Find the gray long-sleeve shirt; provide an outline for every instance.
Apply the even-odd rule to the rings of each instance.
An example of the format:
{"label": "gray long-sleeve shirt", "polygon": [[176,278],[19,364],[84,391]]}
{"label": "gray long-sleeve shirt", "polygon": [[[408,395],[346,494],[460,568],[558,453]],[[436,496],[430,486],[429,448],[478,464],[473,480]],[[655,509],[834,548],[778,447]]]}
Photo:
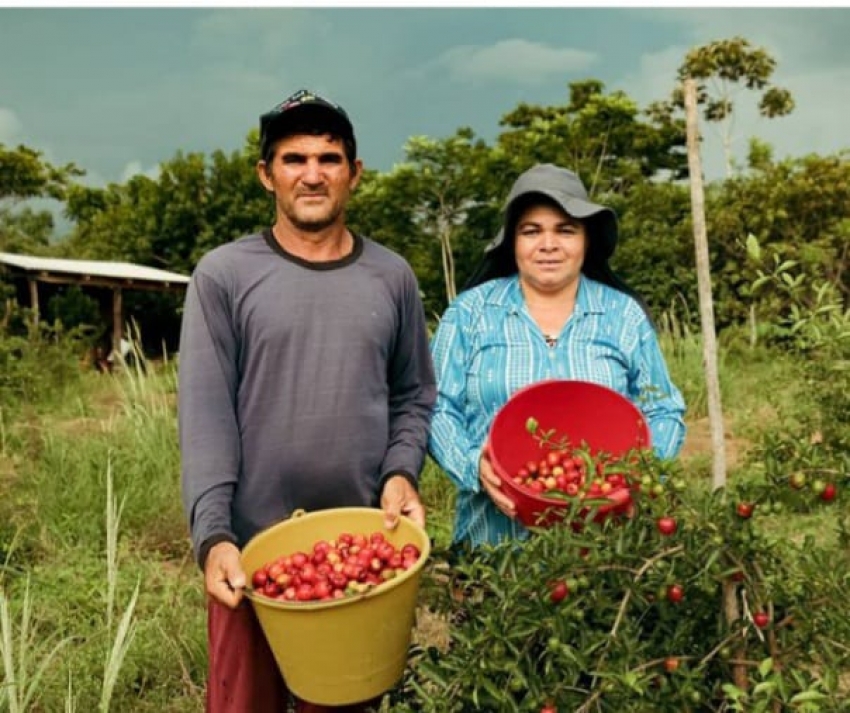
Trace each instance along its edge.
{"label": "gray long-sleeve shirt", "polygon": [[423,466],[435,389],[424,311],[413,271],[400,256],[369,239],[355,235],[354,253],[338,261],[312,264],[285,253],[267,230],[215,248],[202,258],[193,273],[186,296],[179,350],[178,424],[182,463],[182,495],[196,557],[202,558],[205,543],[228,538],[241,547],[260,530],[300,509],[311,511],[333,507],[377,504],[379,483],[391,473],[403,473],[415,482]]}

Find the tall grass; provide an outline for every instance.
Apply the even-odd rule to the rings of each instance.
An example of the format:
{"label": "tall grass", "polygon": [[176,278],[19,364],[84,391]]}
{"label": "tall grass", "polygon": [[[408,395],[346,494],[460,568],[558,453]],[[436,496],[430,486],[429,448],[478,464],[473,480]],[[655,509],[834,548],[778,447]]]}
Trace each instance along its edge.
{"label": "tall grass", "polygon": [[[10,609],[23,606],[14,602],[30,596],[30,630],[49,631],[75,642],[74,656],[47,658],[45,635],[40,637],[31,659],[47,661],[37,687],[41,710],[170,712],[197,711],[206,661],[202,581],[191,557],[179,496],[179,470],[174,401],[176,382],[173,365],[167,364],[151,370],[121,370],[112,375],[86,374],[84,392],[91,396],[60,416],[45,415],[11,427],[26,438],[11,437],[14,495],[0,502],[0,550],[9,553],[2,571],[8,583],[3,595]],[[14,554],[6,543],[14,532],[19,544]],[[24,573],[32,584],[35,602],[23,586]],[[6,676],[0,686],[4,692],[13,679]]]}
{"label": "tall grass", "polygon": [[39,694],[42,680],[63,647],[70,643],[71,637],[58,638],[55,634],[46,634],[32,623],[32,601],[29,578],[27,578],[23,594],[20,615],[20,622],[16,631],[12,604],[5,594],[4,588],[0,585],[0,656],[3,666],[3,680],[0,684],[0,710],[6,709],[11,713],[26,713],[31,710]]}
{"label": "tall grass", "polygon": [[[758,345],[753,345],[739,333],[731,331],[723,335],[718,346],[718,372],[720,383],[721,407],[728,430],[740,436],[749,437],[768,426],[789,418],[795,418],[802,412],[815,407],[805,392],[800,365],[792,356]],[[686,419],[693,421],[707,417],[707,393],[705,377],[703,341],[701,334],[694,332],[687,321],[677,318],[675,311],[671,310],[661,315],[658,328],[660,345],[673,381],[681,391],[686,405]]]}
{"label": "tall grass", "polygon": [[[25,713],[35,708],[36,701],[43,688],[43,681],[53,668],[61,650],[77,638],[73,633],[63,636],[57,631],[45,634],[50,622],[49,610],[51,599],[46,602],[46,610],[38,624],[34,623],[31,576],[27,575],[21,597],[20,622],[16,631],[13,622],[12,603],[6,595],[4,588],[0,587],[0,657],[3,663],[3,680],[0,686],[0,711],[6,705],[10,713]],[[116,585],[118,577],[117,545],[121,511],[113,493],[111,466],[107,469],[106,504],[106,560],[107,600],[105,612],[105,629],[112,642],[105,659],[98,709],[99,713],[107,713],[123,661],[135,635],[136,626],[133,617],[139,591],[138,583],[116,629],[113,633],[113,613],[116,603]],[[69,673],[67,695],[64,706],[66,711],[78,710],[73,695],[73,676]]]}
{"label": "tall grass", "polygon": [[[107,713],[109,705],[122,664],[136,634],[136,623],[132,620],[139,593],[138,582],[129,603],[112,638],[113,644],[106,659],[98,709],[102,713]],[[107,585],[106,626],[107,632],[112,633],[118,574],[118,562],[117,551],[119,526],[123,504],[118,504],[113,492],[112,466],[110,462],[107,467],[106,528],[106,554],[107,566],[106,571]]]}

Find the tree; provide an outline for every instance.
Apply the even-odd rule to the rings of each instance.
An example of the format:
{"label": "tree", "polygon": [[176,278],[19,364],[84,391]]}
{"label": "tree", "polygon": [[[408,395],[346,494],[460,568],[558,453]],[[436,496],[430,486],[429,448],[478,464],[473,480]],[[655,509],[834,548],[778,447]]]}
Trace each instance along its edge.
{"label": "tree", "polygon": [[256,148],[249,137],[246,147],[229,155],[217,150],[210,158],[200,153],[183,154],[179,151],[174,158],[161,164],[158,179],[137,175],[124,184],[112,184],[102,189],[73,186],[68,192],[68,215],[77,222],[76,230],[64,246],[67,254],[105,260],[125,260],[181,272],[191,271],[202,254],[212,248],[242,235],[270,225],[273,219],[273,206],[257,180],[255,169]]}
{"label": "tree", "polygon": [[0,251],[24,254],[43,255],[50,251],[49,240],[54,227],[53,216],[47,211],[35,211],[31,207],[26,206],[14,212],[10,207],[0,207]]}
{"label": "tree", "polygon": [[60,167],[55,167],[43,160],[42,153],[22,145],[13,150],[8,149],[0,142],[0,199],[24,199],[42,197],[52,198],[63,201],[68,183],[72,177],[84,175],[73,163]]}
{"label": "tree", "polygon": [[707,397],[712,445],[713,487],[718,490],[726,485],[725,432],[722,412],[719,381],[716,338],[708,244],[705,222],[704,197],[699,141],[697,106],[697,85],[694,79],[686,78],[683,89],[685,102],[690,173],[690,181],[700,312],[702,328],[704,365],[706,374]]}
{"label": "tree", "polygon": [[685,135],[683,121],[674,117],[672,111],[657,105],[652,106],[644,113],[647,119],[643,121],[637,104],[622,91],[604,94],[604,86],[598,79],[571,83],[568,104],[560,106],[539,107],[521,104],[502,118],[501,125],[509,128],[498,137],[498,145],[513,161],[517,168],[516,175],[536,162],[553,162],[572,169],[583,178],[591,195],[609,193],[625,194],[634,186],[663,172],[679,179],[686,174],[684,147]]}
{"label": "tree", "polygon": [[[771,85],[770,80],[776,65],[775,59],[762,48],[753,48],[747,40],[741,37],[734,38],[716,41],[693,49],[688,53],[677,75],[680,81],[690,77],[697,81],[697,102],[703,109],[703,117],[706,121],[719,124],[720,128],[727,176],[732,175],[732,146],[734,130],[734,96],[743,89],[761,92],[758,105],[759,114],[767,118],[774,118],[788,115],[794,108],[794,100],[788,90]],[[680,87],[673,93],[673,104],[682,107],[684,99]]]}
{"label": "tree", "polygon": [[0,250],[15,252],[42,254],[48,251],[48,243],[54,227],[53,217],[49,211],[35,210],[32,206],[20,204],[31,199],[45,198],[63,201],[72,178],[84,173],[73,164],[68,164],[62,167],[55,167],[42,158],[42,153],[22,145],[13,150],[0,143]]}
{"label": "tree", "polygon": [[456,262],[459,253],[464,254],[464,248],[457,243],[469,242],[464,239],[477,234],[482,209],[489,214],[495,213],[493,194],[494,183],[491,168],[492,150],[468,128],[460,128],[449,138],[433,139],[422,136],[411,137],[405,146],[406,160],[382,177],[371,176],[359,187],[352,203],[352,223],[404,254],[415,268],[427,293],[431,287],[435,269],[432,251],[436,254],[437,271],[442,281],[442,300],[428,299],[428,307],[438,312],[457,295],[458,278]]}

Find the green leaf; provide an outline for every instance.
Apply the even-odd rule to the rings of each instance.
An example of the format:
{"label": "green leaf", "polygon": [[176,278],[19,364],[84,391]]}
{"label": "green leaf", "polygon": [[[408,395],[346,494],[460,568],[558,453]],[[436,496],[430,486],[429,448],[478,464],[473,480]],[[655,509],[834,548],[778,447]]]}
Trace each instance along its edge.
{"label": "green leaf", "polygon": [[[489,678],[483,678],[481,682],[484,689],[489,693],[493,700],[500,704],[504,704],[508,699],[505,691],[498,688],[494,684]],[[499,708],[503,710],[503,705]]]}
{"label": "green leaf", "polygon": [[416,668],[429,679],[444,689],[449,686],[440,669],[429,662],[425,661],[421,661]]}
{"label": "green leaf", "polygon": [[771,681],[764,681],[754,686],[753,691],[753,695],[757,695],[763,693],[772,693],[776,688],[775,682]]}
{"label": "green leaf", "polygon": [[745,692],[732,684],[727,683],[722,685],[722,689],[728,698],[734,701],[736,701],[744,696],[745,696]]}
{"label": "green leaf", "polygon": [[752,233],[748,233],[746,240],[746,248],[748,256],[755,261],[759,261],[761,258],[761,250],[757,238]]}
{"label": "green leaf", "polygon": [[818,701],[826,700],[829,697],[824,694],[817,691],[810,690],[801,692],[795,695],[790,699],[789,703],[794,704],[803,702]]}
{"label": "green leaf", "polygon": [[762,661],[759,665],[759,673],[762,678],[765,678],[773,669],[773,660],[770,656]]}

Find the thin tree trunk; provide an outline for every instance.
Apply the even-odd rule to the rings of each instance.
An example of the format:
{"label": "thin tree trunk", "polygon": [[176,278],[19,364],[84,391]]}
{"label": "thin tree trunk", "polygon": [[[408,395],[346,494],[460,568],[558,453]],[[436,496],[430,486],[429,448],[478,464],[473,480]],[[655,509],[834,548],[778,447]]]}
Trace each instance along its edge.
{"label": "thin tree trunk", "polygon": [[444,224],[440,229],[440,238],[444,277],[444,281],[448,304],[453,301],[457,293],[455,279],[455,272],[451,241],[451,237],[452,233],[451,228]]}
{"label": "thin tree trunk", "polygon": [[703,183],[699,141],[696,82],[692,78],[684,79],[684,91],[686,119],[688,159],[699,299],[703,341],[704,364],[706,376],[707,401],[712,447],[713,475],[713,487],[717,489],[726,486],[726,468],[724,426],[720,394],[715,327],[707,234],[705,220]]}
{"label": "thin tree trunk", "polygon": [[[686,119],[688,160],[699,299],[703,341],[703,355],[706,378],[707,399],[712,446],[713,480],[714,490],[726,485],[726,471],[724,426],[721,405],[708,243],[705,216],[703,181],[699,140],[696,81],[688,77],[684,82],[684,96]],[[742,617],[736,597],[736,585],[728,579],[723,584],[723,611],[728,626],[732,629]],[[747,674],[744,662],[746,655],[745,643],[738,641],[736,645],[735,662],[733,666],[733,677],[735,685],[742,690],[747,690]],[[727,176],[729,170],[727,154]]]}

